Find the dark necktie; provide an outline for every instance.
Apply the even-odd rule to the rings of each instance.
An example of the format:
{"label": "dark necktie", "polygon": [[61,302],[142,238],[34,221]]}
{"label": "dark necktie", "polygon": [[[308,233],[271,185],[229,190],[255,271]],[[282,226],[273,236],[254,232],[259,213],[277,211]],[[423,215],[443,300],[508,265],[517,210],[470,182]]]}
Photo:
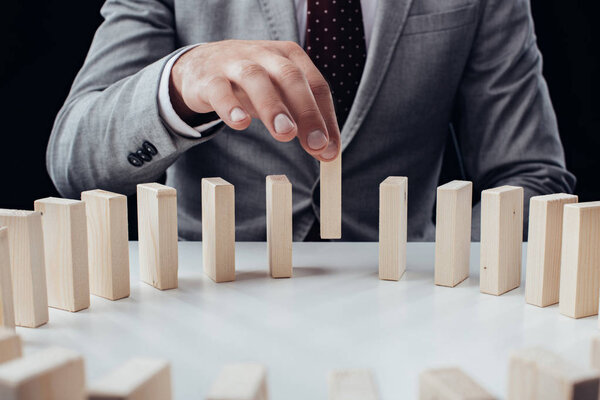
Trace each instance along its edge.
{"label": "dark necktie", "polygon": [[366,60],[366,49],[362,13],[360,0],[308,0],[307,11],[307,20],[305,46],[307,53],[328,82],[330,86],[335,106],[338,123],[341,129],[348,115],[356,94]]}

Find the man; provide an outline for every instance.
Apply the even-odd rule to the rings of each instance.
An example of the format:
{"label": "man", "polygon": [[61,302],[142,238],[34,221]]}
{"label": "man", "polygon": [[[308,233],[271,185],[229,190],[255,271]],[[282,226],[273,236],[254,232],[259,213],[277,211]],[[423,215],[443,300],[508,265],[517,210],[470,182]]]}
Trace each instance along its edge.
{"label": "man", "polygon": [[[343,240],[378,240],[378,184],[390,174],[409,177],[408,240],[431,240],[435,237],[432,216],[441,164],[450,122],[456,127],[467,178],[474,180],[474,191],[506,184],[524,186],[526,205],[531,195],[572,191],[575,179],[567,170],[546,85],[543,81],[528,0],[154,0],[107,0],[102,10],[105,21],[98,30],[86,60],[55,123],[48,149],[47,165],[52,178],[63,195],[77,198],[79,192],[96,187],[131,194],[137,183],[157,180],[166,170],[167,184],[178,189],[179,228],[182,239],[201,239],[200,178],[219,175],[236,186],[236,240],[265,240],[264,176],[285,173],[293,184],[294,241],[318,238],[318,161],[328,162],[343,152]],[[474,205],[473,236],[478,237],[479,206]]]}

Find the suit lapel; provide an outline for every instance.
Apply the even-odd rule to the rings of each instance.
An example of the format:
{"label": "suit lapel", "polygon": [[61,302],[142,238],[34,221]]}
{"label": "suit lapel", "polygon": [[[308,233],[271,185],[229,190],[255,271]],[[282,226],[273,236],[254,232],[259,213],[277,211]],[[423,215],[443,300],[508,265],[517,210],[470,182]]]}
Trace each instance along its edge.
{"label": "suit lapel", "polygon": [[346,148],[358,131],[378,92],[390,63],[396,44],[401,33],[413,0],[378,0],[378,4],[365,67],[357,93],[349,115],[342,132],[342,151]]}
{"label": "suit lapel", "polygon": [[258,0],[263,13],[266,17],[268,28],[270,32],[272,40],[289,40],[299,43],[298,28],[296,17],[295,5],[294,0]]}

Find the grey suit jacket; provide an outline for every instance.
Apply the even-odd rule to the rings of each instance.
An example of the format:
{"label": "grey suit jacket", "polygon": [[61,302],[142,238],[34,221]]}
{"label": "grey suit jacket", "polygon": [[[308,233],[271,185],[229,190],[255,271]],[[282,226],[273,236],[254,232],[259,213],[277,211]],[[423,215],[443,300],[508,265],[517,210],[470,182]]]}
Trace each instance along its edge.
{"label": "grey suit jacket", "polygon": [[[342,132],[343,164],[343,240],[378,240],[378,184],[389,175],[409,176],[408,240],[433,240],[435,227],[432,218],[441,163],[450,121],[455,121],[467,176],[474,181],[474,192],[504,184],[524,186],[526,203],[531,195],[572,191],[575,179],[566,169],[555,117],[544,80],[528,0],[379,0],[365,71],[351,112]],[[199,139],[184,138],[170,131],[160,118],[157,103],[158,82],[165,62],[182,46],[233,38],[244,39],[298,40],[293,0],[107,0],[101,11],[105,21],[98,30],[86,60],[55,123],[48,147],[47,166],[55,185],[64,196],[77,197],[81,191],[98,187],[131,195],[137,183],[154,181],[167,171],[167,184],[178,189],[179,234],[183,239],[201,239],[201,177],[221,176],[236,186],[236,240],[265,240],[265,175],[286,173],[293,185],[294,240],[302,240],[318,215],[318,163],[304,152],[296,141],[281,143],[274,141],[260,122],[255,120],[245,132],[235,132],[226,127]],[[141,167],[133,167],[126,158],[147,140],[156,146],[159,154]],[[479,227],[479,205],[475,204],[473,223],[475,238]]]}

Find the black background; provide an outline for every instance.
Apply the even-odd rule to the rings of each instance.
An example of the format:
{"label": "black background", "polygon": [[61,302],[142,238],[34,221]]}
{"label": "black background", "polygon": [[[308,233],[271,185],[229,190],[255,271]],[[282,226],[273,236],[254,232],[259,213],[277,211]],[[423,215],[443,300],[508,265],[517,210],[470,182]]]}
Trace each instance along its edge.
{"label": "black background", "polygon": [[[0,169],[2,176],[0,195],[0,208],[32,209],[34,199],[58,194],[48,176],[45,165],[45,151],[54,118],[66,97],[72,81],[84,59],[96,28],[102,21],[99,10],[104,0],[49,0],[42,2],[5,2],[0,13],[0,120]],[[544,58],[544,71],[558,118],[562,141],[565,147],[568,169],[578,177],[576,192],[582,201],[600,200],[600,158],[598,154],[600,146],[598,107],[598,50],[599,26],[592,21],[595,1],[532,0],[538,43]],[[449,150],[442,181],[458,176],[455,163]],[[135,239],[135,203],[130,199],[130,237]]]}

